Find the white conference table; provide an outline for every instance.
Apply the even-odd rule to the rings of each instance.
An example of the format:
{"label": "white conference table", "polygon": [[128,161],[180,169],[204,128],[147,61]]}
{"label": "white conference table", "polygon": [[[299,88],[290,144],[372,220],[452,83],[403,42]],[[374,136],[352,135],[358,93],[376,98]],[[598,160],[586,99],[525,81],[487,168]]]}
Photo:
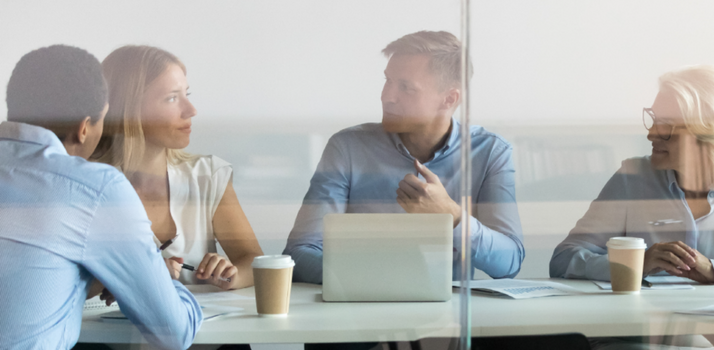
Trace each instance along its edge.
{"label": "white conference table", "polygon": [[[696,290],[655,290],[643,291],[638,295],[620,295],[604,293],[590,281],[551,279],[594,294],[516,300],[474,292],[471,297],[472,307],[472,336],[532,335],[577,332],[590,337],[603,336],[675,335],[680,334],[714,334],[714,317],[674,314],[675,311],[699,308],[714,304],[714,286],[695,286]],[[234,300],[223,304],[245,308],[243,313],[204,322],[195,339],[196,344],[364,342],[371,341],[409,341],[433,337],[456,337],[460,336],[458,289],[454,289],[452,300],[448,302],[358,303],[328,303],[321,300],[321,286],[297,283],[293,285],[289,316],[285,318],[270,318],[257,316],[254,299]],[[129,323],[107,323],[99,319],[100,311],[85,311],[79,342],[124,343],[138,343],[145,342],[136,328]],[[217,288],[210,286],[189,286],[194,293],[215,292]],[[248,297],[255,295],[252,287],[231,292]]]}

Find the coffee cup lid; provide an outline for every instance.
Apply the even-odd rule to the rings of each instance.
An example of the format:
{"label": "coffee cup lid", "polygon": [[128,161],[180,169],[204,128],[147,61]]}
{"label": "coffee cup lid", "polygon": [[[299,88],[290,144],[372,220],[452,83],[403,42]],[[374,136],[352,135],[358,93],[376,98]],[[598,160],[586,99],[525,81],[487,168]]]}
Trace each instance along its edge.
{"label": "coffee cup lid", "polygon": [[617,249],[646,249],[647,247],[646,243],[645,243],[643,238],[629,237],[611,237],[606,244],[607,248]]}
{"label": "coffee cup lid", "polygon": [[295,264],[291,256],[287,255],[262,255],[254,258],[252,265],[253,268],[278,269],[280,269],[294,266]]}

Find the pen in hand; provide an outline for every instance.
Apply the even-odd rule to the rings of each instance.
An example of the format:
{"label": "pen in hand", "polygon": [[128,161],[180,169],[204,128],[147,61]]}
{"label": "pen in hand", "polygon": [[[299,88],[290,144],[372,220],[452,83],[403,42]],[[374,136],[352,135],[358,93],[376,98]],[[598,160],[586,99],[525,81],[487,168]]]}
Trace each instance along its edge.
{"label": "pen in hand", "polygon": [[172,244],[178,235],[178,234],[172,238],[168,240],[159,247],[159,251],[163,251],[164,250]]}
{"label": "pen in hand", "polygon": [[[177,235],[170,239],[164,243],[159,247],[159,250],[162,251],[169,247],[174,241],[178,235],[177,233]],[[186,264],[182,264],[182,269],[185,269],[191,271],[195,271],[195,267],[191,265]],[[226,282],[231,282],[231,278],[225,278],[218,276],[218,280]]]}
{"label": "pen in hand", "polygon": [[[195,271],[195,267],[191,265],[186,264],[182,264],[182,268],[191,271]],[[218,280],[226,282],[231,282],[231,278],[227,278],[221,277],[219,275]]]}

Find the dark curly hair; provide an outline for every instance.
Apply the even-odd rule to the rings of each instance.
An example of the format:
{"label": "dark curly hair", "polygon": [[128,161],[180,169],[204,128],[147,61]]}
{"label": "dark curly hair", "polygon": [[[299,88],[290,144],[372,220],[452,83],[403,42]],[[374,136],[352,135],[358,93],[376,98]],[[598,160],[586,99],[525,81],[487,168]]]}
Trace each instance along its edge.
{"label": "dark curly hair", "polygon": [[62,140],[85,118],[89,115],[93,124],[97,122],[107,102],[108,91],[106,82],[103,76],[100,62],[90,53],[80,48],[63,45],[54,45],[32,51],[23,56],[15,67],[8,83],[6,100],[8,113],[7,117],[8,121],[19,122],[40,126],[51,130]]}

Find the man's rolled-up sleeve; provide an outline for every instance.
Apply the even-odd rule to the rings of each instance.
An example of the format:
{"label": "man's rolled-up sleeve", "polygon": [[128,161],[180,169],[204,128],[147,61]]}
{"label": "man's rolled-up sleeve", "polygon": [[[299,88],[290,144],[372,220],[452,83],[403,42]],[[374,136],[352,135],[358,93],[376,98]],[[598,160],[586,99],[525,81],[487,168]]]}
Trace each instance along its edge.
{"label": "man's rolled-up sleeve", "polygon": [[[493,152],[490,162],[486,163],[487,169],[485,178],[480,187],[471,189],[474,194],[473,215],[469,217],[471,246],[471,257],[472,267],[483,271],[493,278],[512,278],[519,272],[525,255],[525,251],[522,241],[522,230],[515,195],[515,172],[512,160],[512,147],[504,146]],[[454,246],[458,249],[461,245],[461,223],[454,229]],[[481,167],[485,164],[473,164],[473,167]]]}

